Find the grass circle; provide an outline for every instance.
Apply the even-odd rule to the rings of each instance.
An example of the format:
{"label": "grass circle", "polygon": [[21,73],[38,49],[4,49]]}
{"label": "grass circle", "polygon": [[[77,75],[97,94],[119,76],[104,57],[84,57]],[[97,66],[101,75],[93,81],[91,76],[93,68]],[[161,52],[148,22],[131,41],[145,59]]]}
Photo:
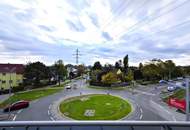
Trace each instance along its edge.
{"label": "grass circle", "polygon": [[118,97],[110,95],[100,94],[92,94],[90,95],[86,95],[74,97],[62,101],[59,107],[60,111],[64,116],[77,120],[117,120],[122,118],[129,114],[132,110],[131,104],[128,101]]}

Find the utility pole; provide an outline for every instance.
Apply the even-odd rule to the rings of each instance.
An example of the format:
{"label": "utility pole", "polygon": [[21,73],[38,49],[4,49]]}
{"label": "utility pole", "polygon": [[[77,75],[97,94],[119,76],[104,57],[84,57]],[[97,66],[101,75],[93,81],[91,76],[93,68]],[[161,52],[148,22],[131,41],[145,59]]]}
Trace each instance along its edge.
{"label": "utility pole", "polygon": [[79,58],[81,58],[78,56],[81,56],[80,52],[77,48],[76,50],[76,53],[72,55],[74,55],[76,59],[76,64],[77,66],[79,62]]}
{"label": "utility pole", "polygon": [[186,81],[186,121],[189,121],[189,80],[187,76]]}

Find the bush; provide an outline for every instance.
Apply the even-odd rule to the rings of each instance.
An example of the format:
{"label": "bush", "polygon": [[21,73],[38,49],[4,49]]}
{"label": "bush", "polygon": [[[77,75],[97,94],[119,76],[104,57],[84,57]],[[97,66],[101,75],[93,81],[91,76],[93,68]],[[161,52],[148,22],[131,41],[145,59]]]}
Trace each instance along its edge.
{"label": "bush", "polygon": [[98,82],[90,81],[89,84],[93,86],[97,86],[106,87],[111,87],[111,84],[107,83]]}
{"label": "bush", "polygon": [[116,74],[112,72],[110,72],[102,76],[102,81],[101,79],[102,83],[108,84],[111,84],[119,82]]}

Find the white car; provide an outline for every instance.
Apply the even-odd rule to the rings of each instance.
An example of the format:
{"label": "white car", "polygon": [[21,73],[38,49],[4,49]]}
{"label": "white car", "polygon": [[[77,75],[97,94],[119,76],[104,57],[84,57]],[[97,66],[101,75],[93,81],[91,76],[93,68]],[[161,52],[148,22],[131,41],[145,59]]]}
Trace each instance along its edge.
{"label": "white car", "polygon": [[65,88],[66,89],[71,89],[71,86],[70,85],[66,85]]}
{"label": "white car", "polygon": [[170,93],[171,92],[177,89],[176,88],[175,86],[168,86],[167,89]]}

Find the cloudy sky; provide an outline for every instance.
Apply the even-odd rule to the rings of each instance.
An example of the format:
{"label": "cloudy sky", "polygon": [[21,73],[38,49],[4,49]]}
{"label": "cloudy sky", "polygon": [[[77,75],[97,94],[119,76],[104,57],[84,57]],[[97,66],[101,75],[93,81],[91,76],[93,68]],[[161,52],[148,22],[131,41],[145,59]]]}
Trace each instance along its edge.
{"label": "cloudy sky", "polygon": [[118,60],[123,58],[127,54],[129,54],[130,61],[130,65],[138,65],[139,62],[144,62],[153,58],[170,59],[174,60],[179,65],[185,65],[190,64],[190,0],[47,0],[0,0],[0,63],[26,63],[40,60],[46,64],[53,64],[55,60],[62,59],[66,63],[75,63],[74,52],[78,48],[82,54],[79,63],[92,64],[96,61],[100,61],[102,64],[107,63],[113,63]]}

